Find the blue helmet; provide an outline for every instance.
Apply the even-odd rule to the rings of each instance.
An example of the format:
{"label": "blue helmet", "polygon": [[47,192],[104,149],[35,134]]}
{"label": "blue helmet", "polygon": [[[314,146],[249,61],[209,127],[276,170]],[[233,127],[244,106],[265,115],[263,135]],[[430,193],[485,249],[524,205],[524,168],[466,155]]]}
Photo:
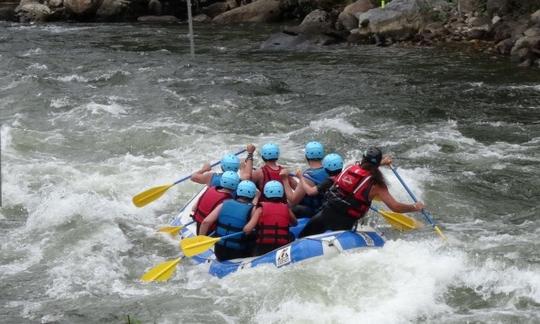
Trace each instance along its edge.
{"label": "blue helmet", "polygon": [[237,187],[240,181],[240,179],[237,173],[232,171],[227,171],[222,174],[220,181],[220,186],[224,188],[232,190],[236,190]]}
{"label": "blue helmet", "polygon": [[327,170],[332,172],[341,170],[343,167],[343,160],[341,156],[335,153],[332,153],[325,156],[322,162],[324,168]]}
{"label": "blue helmet", "polygon": [[263,191],[266,198],[282,198],[284,193],[284,189],[282,184],[278,181],[273,180],[268,182],[267,182],[264,187],[264,191]]}
{"label": "blue helmet", "polygon": [[277,160],[279,157],[280,151],[278,145],[272,143],[268,143],[262,146],[261,152],[262,158],[265,160]]}
{"label": "blue helmet", "polygon": [[305,147],[305,157],[309,160],[318,159],[322,159],[324,156],[324,148],[322,144],[316,141],[312,141],[312,142],[307,143]]}
{"label": "blue helmet", "polygon": [[251,199],[255,197],[257,189],[255,184],[251,181],[247,180],[242,180],[238,185],[236,193],[237,193],[237,196],[242,197],[250,198]]}
{"label": "blue helmet", "polygon": [[240,164],[240,160],[239,159],[236,155],[232,154],[228,154],[224,155],[220,163],[221,163],[221,167],[223,171],[230,171],[237,172],[239,168]]}

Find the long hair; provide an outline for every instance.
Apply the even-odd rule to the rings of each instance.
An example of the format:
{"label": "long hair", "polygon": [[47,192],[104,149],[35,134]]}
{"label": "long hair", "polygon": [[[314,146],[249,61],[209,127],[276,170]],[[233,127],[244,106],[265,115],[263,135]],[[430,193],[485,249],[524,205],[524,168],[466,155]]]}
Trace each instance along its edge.
{"label": "long hair", "polygon": [[386,187],[386,181],[378,166],[376,166],[367,161],[361,161],[360,163],[360,167],[365,170],[369,171],[371,173],[374,184]]}

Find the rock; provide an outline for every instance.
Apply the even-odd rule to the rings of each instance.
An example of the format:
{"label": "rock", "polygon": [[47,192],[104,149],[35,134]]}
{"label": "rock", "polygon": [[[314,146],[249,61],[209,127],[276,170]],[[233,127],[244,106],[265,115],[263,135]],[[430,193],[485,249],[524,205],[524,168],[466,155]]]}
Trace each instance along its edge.
{"label": "rock", "polygon": [[50,8],[45,5],[35,2],[27,2],[23,4],[16,7],[15,12],[18,17],[20,22],[44,22],[48,20],[48,19],[53,13]]}
{"label": "rock", "polygon": [[322,32],[332,29],[334,24],[331,17],[329,13],[325,11],[320,9],[316,9],[308,14],[303,20],[297,29],[299,33],[305,33],[309,32],[313,33]]}
{"label": "rock", "polygon": [[497,52],[503,55],[510,55],[512,49],[514,45],[514,41],[510,38],[506,38],[508,39],[503,40],[496,44],[495,49]]}
{"label": "rock", "polygon": [[63,6],[63,0],[48,0],[47,2],[47,6],[50,8],[57,8]]}
{"label": "rock", "polygon": [[357,1],[345,7],[346,8],[342,12],[347,13],[353,15],[358,15],[358,14],[366,12],[371,9],[375,8],[375,7],[370,0],[357,0]]}
{"label": "rock", "polygon": [[511,1],[509,0],[487,0],[486,3],[486,10],[489,16],[492,16],[496,14],[499,15],[504,15],[510,12],[511,6]]}
{"label": "rock", "polygon": [[348,13],[342,12],[341,12],[338,17],[336,25],[336,29],[341,30],[343,29],[349,31],[353,29],[358,27],[359,25],[358,19],[353,15]]}
{"label": "rock", "polygon": [[483,39],[487,37],[489,29],[489,26],[487,25],[479,27],[474,27],[470,29],[469,30],[466,35],[468,39]]}
{"label": "rock", "polygon": [[533,61],[537,58],[540,48],[540,36],[524,36],[516,41],[511,51],[512,58],[514,61],[523,62],[529,59]]}
{"label": "rock", "polygon": [[193,17],[193,19],[194,22],[204,23],[211,22],[212,20],[212,18],[204,14],[200,14]]}
{"label": "rock", "polygon": [[480,1],[482,0],[458,0],[458,7],[461,12],[468,13],[473,12],[479,8],[480,6]]}
{"label": "rock", "polygon": [[334,44],[336,43],[336,39],[330,36],[321,34],[312,34],[310,35],[306,34],[292,35],[282,32],[271,35],[270,38],[261,44],[260,49],[265,50],[310,50],[317,49],[323,46]]}
{"label": "rock", "polygon": [[217,2],[205,7],[203,7],[202,10],[203,13],[212,18],[213,18],[229,10],[229,5],[225,2]]}
{"label": "rock", "polygon": [[105,19],[109,19],[120,15],[126,11],[130,3],[130,0],[103,0],[96,13],[96,16]]}
{"label": "rock", "polygon": [[491,21],[491,24],[494,25],[501,21],[502,18],[500,16],[497,15],[493,16],[493,17]]}
{"label": "rock", "polygon": [[148,10],[150,14],[158,16],[162,14],[162,5],[160,1],[158,0],[150,0],[148,3]]}
{"label": "rock", "polygon": [[157,16],[147,15],[149,16],[141,16],[137,18],[138,23],[139,22],[152,23],[174,23],[179,22],[181,21],[177,18],[169,15]]}
{"label": "rock", "polygon": [[227,0],[226,2],[229,8],[229,10],[232,9],[237,8],[239,6],[239,2],[238,4],[237,0]]}
{"label": "rock", "polygon": [[14,7],[4,7],[0,8],[0,20],[5,21],[12,21],[16,20],[16,17]]}
{"label": "rock", "polygon": [[525,36],[530,37],[540,36],[540,27],[533,27],[528,29],[527,29],[524,33]]}
{"label": "rock", "polygon": [[487,25],[488,27],[491,23],[491,19],[488,19],[490,18],[483,16],[485,17],[472,17],[468,19],[467,20],[466,22],[469,26],[474,27],[478,27]]}
{"label": "rock", "polygon": [[[393,37],[399,40],[404,40],[411,37],[426,24],[427,19],[426,14],[430,11],[425,9],[430,7],[429,1],[425,0],[392,0],[384,9],[378,8],[372,9],[364,13],[359,14],[357,17],[360,24],[360,34],[380,34]],[[363,27],[367,21],[367,26]]]}
{"label": "rock", "polygon": [[213,18],[213,22],[224,24],[231,23],[254,22],[275,22],[283,15],[283,11],[287,9],[285,5],[282,5],[281,0],[258,0],[243,6],[239,7],[223,13]]}
{"label": "rock", "polygon": [[85,16],[94,15],[104,0],[64,0],[64,6],[69,14],[77,16]]}
{"label": "rock", "polygon": [[531,23],[538,25],[540,25],[540,10],[538,10],[532,14],[531,15],[530,19]]}

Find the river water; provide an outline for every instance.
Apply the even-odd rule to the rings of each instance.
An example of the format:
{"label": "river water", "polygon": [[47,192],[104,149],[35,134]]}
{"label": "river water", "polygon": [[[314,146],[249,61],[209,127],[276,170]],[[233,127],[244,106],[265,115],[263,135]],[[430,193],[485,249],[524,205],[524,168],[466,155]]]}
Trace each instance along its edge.
{"label": "river water", "polygon": [[[0,26],[0,108],[2,163],[2,207],[0,215],[0,299],[2,323],[122,323],[128,318],[146,323],[279,323],[283,322],[306,323],[540,323],[540,219],[540,75],[537,70],[519,69],[506,59],[445,49],[356,46],[344,46],[306,53],[260,51],[257,46],[276,26],[196,26],[196,58],[190,60],[186,26],[159,26],[120,24],[87,24],[34,25],[4,24]],[[185,262],[168,283],[143,284],[137,278],[152,266],[178,255],[177,240],[155,233],[155,229],[168,222],[199,187],[188,182],[177,186],[157,201],[139,210],[132,205],[131,197],[144,189],[174,181],[227,152],[240,150],[247,143],[277,142],[281,147],[283,165],[303,167],[303,144],[315,138],[353,162],[368,145],[380,145],[394,160],[406,182],[426,204],[450,241],[445,245],[430,227],[407,234],[395,233],[374,216],[370,222],[378,224],[389,240],[385,248],[301,264],[278,270],[268,267],[246,270],[220,280]],[[401,201],[411,201],[391,172],[385,172],[392,191]]]}

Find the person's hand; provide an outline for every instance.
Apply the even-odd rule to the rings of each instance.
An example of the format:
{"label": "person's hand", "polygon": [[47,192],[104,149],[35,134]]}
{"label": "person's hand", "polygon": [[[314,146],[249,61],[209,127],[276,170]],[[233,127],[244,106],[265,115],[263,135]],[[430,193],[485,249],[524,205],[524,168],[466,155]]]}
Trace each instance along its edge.
{"label": "person's hand", "polygon": [[303,178],[303,174],[301,170],[299,169],[297,169],[295,174],[298,179],[299,179]]}
{"label": "person's hand", "polygon": [[203,173],[206,172],[210,171],[212,169],[210,164],[208,163],[204,163],[202,167],[201,166],[201,170]]}
{"label": "person's hand", "polygon": [[253,154],[256,149],[255,145],[251,144],[249,144],[246,146],[246,150],[248,154]]}
{"label": "person's hand", "polygon": [[389,155],[384,155],[381,161],[381,165],[383,166],[387,166],[392,164],[393,161],[391,156]]}
{"label": "person's hand", "polygon": [[283,168],[280,172],[279,174],[282,180],[286,180],[287,179],[289,175],[289,171],[285,168]]}
{"label": "person's hand", "polygon": [[244,226],[243,231],[246,235],[251,233],[251,232],[246,226],[245,228]]}
{"label": "person's hand", "polygon": [[413,204],[413,205],[415,209],[415,211],[420,211],[425,208],[425,205],[421,202],[417,202]]}

